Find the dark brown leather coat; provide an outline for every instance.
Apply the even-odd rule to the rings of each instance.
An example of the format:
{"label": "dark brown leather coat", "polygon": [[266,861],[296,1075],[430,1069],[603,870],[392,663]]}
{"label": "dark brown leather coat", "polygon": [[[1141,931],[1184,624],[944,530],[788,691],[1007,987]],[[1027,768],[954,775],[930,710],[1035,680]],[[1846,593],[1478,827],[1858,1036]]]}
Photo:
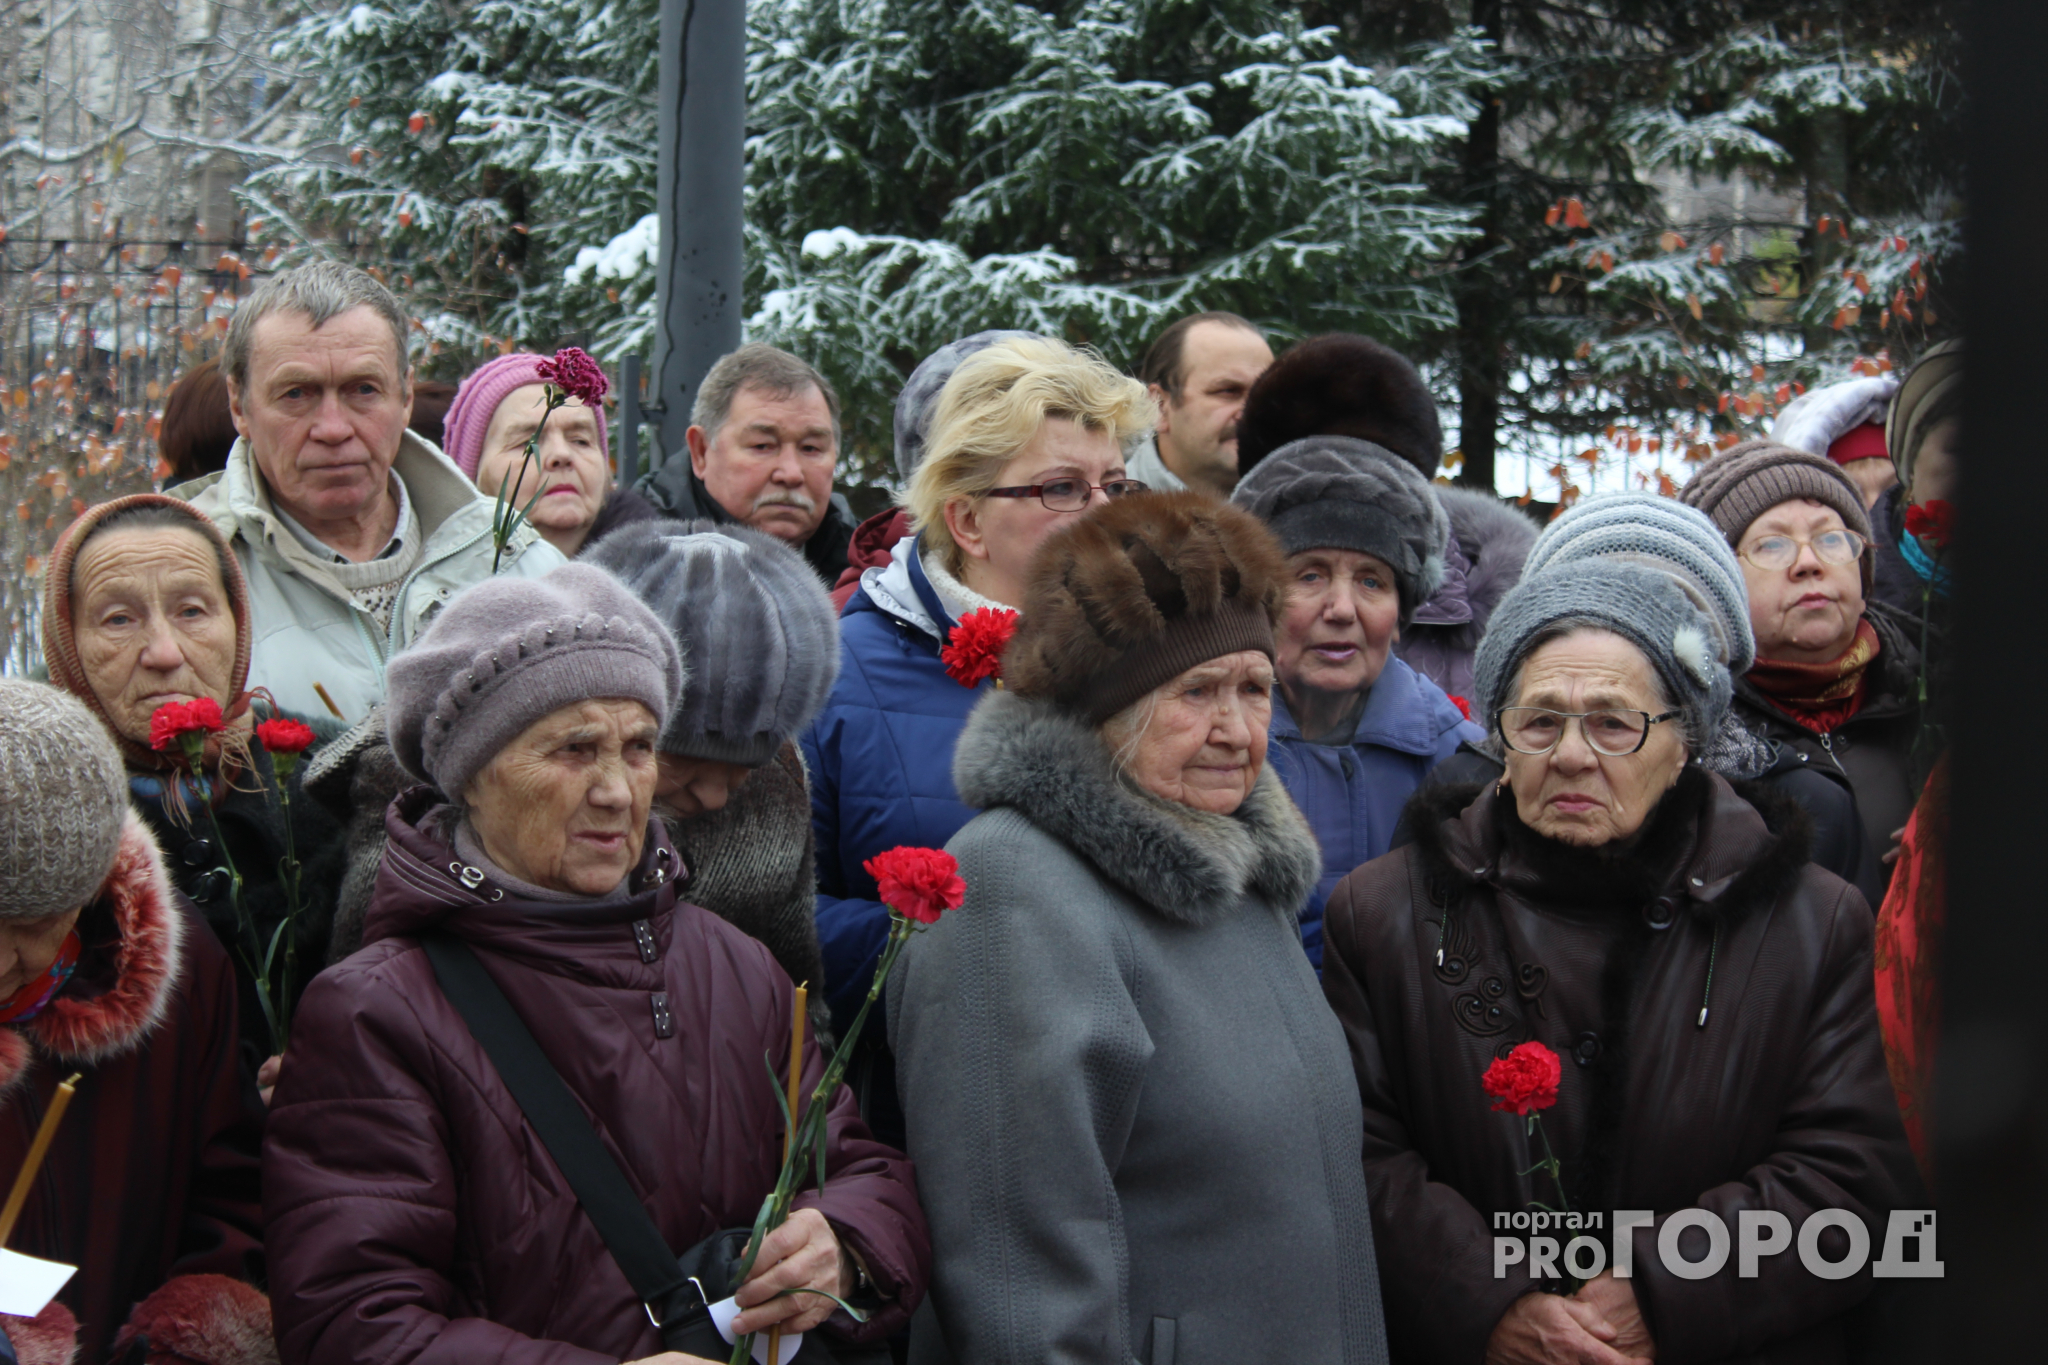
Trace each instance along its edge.
{"label": "dark brown leather coat", "polygon": [[[1773,807],[1770,822],[1722,779],[1691,768],[1664,801],[1627,859],[1603,859],[1537,838],[1514,816],[1512,796],[1437,793],[1410,815],[1419,840],[1351,873],[1328,902],[1325,990],[1347,1033],[1365,1110],[1364,1156],[1394,1359],[1410,1362],[1479,1362],[1499,1316],[1532,1285],[1523,1266],[1494,1277],[1492,1215],[1558,1202],[1546,1175],[1523,1175],[1539,1157],[1517,1116],[1492,1111],[1480,1078],[1494,1057],[1533,1037],[1565,1058],[1559,1101],[1542,1116],[1575,1210],[1709,1210],[1736,1232],[1738,1210],[1777,1209],[1798,1229],[1812,1210],[1842,1208],[1864,1219],[1878,1256],[1889,1210],[1922,1200],[1885,1070],[1873,1000],[1871,913],[1854,888],[1807,862],[1799,815]],[[1832,1282],[1808,1274],[1793,1249],[1763,1260],[1756,1279],[1739,1279],[1736,1259],[1708,1280],[1678,1279],[1660,1265],[1654,1225],[1633,1233],[1634,1286],[1663,1365],[1705,1361],[1821,1362],[1842,1358],[1846,1315],[1871,1292],[1870,1272]],[[1706,1234],[1694,1228],[1679,1239],[1689,1259],[1705,1257]],[[1820,1238],[1826,1255],[1842,1257],[1847,1240],[1835,1229]]]}
{"label": "dark brown leather coat", "polygon": [[[764,946],[676,895],[674,854],[655,825],[630,897],[604,903],[523,903],[485,878],[471,887],[428,811],[436,795],[418,787],[395,802],[362,950],[318,977],[304,997],[266,1131],[263,1182],[268,1229],[285,1253],[270,1261],[278,1340],[285,1362],[498,1362],[502,1365],[591,1365],[658,1354],[663,1345],[617,1264],[462,1017],[445,998],[414,935],[438,926],[468,941],[532,1030],[676,1252],[722,1228],[751,1224],[780,1167],[783,1122],[765,1058],[787,1058],[792,985]],[[861,1329],[837,1313],[826,1328],[869,1341],[902,1329],[927,1283],[930,1248],[908,1158],[871,1140],[843,1087],[832,1106],[825,1191],[805,1190],[796,1206],[817,1208],[862,1258],[887,1304]],[[812,1046],[804,1084],[814,1086],[823,1063]]]}

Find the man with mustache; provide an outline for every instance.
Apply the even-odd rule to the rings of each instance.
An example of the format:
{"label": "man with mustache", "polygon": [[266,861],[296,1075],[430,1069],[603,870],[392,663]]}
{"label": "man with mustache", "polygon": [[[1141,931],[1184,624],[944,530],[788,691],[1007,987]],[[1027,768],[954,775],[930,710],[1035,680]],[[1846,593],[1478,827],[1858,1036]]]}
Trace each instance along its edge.
{"label": "man with mustache", "polygon": [[1141,442],[1126,462],[1126,475],[1160,492],[1192,487],[1226,499],[1239,478],[1237,425],[1252,383],[1273,363],[1273,352],[1258,328],[1244,318],[1229,312],[1206,312],[1182,317],[1167,327],[1149,347],[1137,370],[1159,408],[1159,419],[1152,437]]}
{"label": "man with mustache", "polygon": [[798,549],[829,589],[846,567],[855,521],[843,497],[832,492],[839,444],[839,400],[829,381],[804,360],[772,346],[752,342],[718,360],[700,385],[686,434],[689,460],[670,459],[642,485],[642,492],[666,514],[681,519],[742,523],[771,534]]}
{"label": "man with mustache", "polygon": [[169,491],[209,516],[232,544],[247,581],[252,635],[248,688],[266,688],[286,712],[358,720],[383,698],[385,662],[412,642],[453,593],[494,573],[539,577],[565,561],[530,525],[519,528],[499,557],[491,537],[492,505],[437,447],[408,430],[415,380],[408,358],[409,320],[397,299],[367,272],[335,262],[319,262],[272,277],[236,309],[221,355],[237,439],[224,470]]}

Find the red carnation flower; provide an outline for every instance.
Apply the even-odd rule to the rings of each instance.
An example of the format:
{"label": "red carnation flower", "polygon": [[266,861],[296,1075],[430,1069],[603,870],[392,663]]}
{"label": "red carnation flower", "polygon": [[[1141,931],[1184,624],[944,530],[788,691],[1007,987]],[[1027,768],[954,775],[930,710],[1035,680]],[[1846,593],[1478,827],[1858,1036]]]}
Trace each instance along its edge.
{"label": "red carnation flower", "polygon": [[1525,1116],[1552,1106],[1556,1102],[1562,1073],[1560,1060],[1554,1052],[1539,1042],[1531,1041],[1518,1045],[1505,1058],[1495,1059],[1482,1078],[1482,1089],[1495,1099],[1494,1110]]}
{"label": "red carnation flower", "polygon": [[999,675],[1002,655],[1016,629],[1018,612],[1006,609],[980,609],[967,613],[953,630],[950,641],[940,655],[949,676],[965,687],[976,688],[983,680]]}
{"label": "red carnation flower", "polygon": [[563,347],[550,359],[539,362],[536,369],[543,381],[551,383],[568,395],[579,399],[588,407],[597,408],[609,389],[609,383],[601,367],[584,351],[575,347]]}
{"label": "red carnation flower", "polygon": [[863,868],[877,881],[879,898],[894,911],[912,920],[927,924],[936,922],[945,911],[958,908],[964,899],[965,883],[958,874],[956,858],[940,850],[900,846],[864,861]]}
{"label": "red carnation flower", "polygon": [[165,703],[152,713],[150,728],[150,742],[152,749],[162,752],[170,752],[184,747],[184,736],[193,735],[203,740],[204,736],[225,729],[225,722],[220,705],[209,697],[200,697],[185,703]]}
{"label": "red carnation flower", "polygon": [[1455,705],[1465,720],[1470,721],[1472,717],[1472,711],[1470,703],[1466,698],[1453,694],[1447,694],[1448,700]]}
{"label": "red carnation flower", "polygon": [[316,735],[310,727],[296,720],[285,718],[277,718],[259,723],[256,728],[256,736],[265,749],[274,755],[298,755],[315,743]]}
{"label": "red carnation flower", "polygon": [[1955,526],[1955,507],[1949,500],[1936,499],[1924,504],[1912,504],[1907,507],[1905,525],[1908,532],[1930,547],[1938,550],[1947,548],[1953,541]]}

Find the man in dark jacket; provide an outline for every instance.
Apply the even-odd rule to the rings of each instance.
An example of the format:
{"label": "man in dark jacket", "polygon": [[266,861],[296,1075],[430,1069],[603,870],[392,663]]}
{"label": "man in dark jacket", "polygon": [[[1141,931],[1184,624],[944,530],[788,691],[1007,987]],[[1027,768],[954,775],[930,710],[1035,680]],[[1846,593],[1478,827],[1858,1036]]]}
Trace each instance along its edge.
{"label": "man in dark jacket", "polygon": [[855,522],[845,498],[833,491],[840,434],[840,404],[835,390],[823,375],[798,357],[763,343],[750,343],[720,359],[701,382],[686,435],[688,460],[672,456],[641,483],[640,490],[664,514],[680,519],[744,523],[796,546],[829,589],[844,571]]}

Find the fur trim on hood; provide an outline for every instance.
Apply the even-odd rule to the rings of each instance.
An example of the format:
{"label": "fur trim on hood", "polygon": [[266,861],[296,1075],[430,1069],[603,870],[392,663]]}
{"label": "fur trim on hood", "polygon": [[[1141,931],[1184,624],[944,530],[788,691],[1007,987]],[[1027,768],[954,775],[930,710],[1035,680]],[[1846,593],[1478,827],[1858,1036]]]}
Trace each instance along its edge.
{"label": "fur trim on hood", "polygon": [[1526,560],[1541,530],[1532,518],[1485,491],[1440,484],[1434,489],[1449,519],[1451,535],[1467,562],[1464,580],[1464,594],[1470,606],[1475,638],[1483,631],[1496,606],[1520,580]]}
{"label": "fur trim on hood", "polygon": [[1292,921],[1320,876],[1321,855],[1310,829],[1269,766],[1236,812],[1228,816],[1201,812],[1142,793],[1118,772],[1098,731],[1049,702],[995,690],[976,706],[956,744],[953,774],[962,801],[980,809],[1009,806],[1089,860],[1104,878],[1169,918],[1198,926],[1238,911],[1247,895],[1256,895]]}
{"label": "fur trim on hood", "polygon": [[117,1355],[140,1341],[150,1361],[172,1360],[213,1365],[277,1365],[279,1354],[274,1338],[270,1303],[263,1293],[249,1284],[216,1273],[175,1276],[140,1302],[114,1341]]}
{"label": "fur trim on hood", "polygon": [[72,1312],[61,1300],[53,1299],[34,1318],[0,1314],[0,1330],[4,1330],[20,1365],[73,1365],[76,1359],[78,1327]]}
{"label": "fur trim on hood", "polygon": [[185,925],[158,847],[141,818],[131,810],[124,820],[116,860],[94,904],[110,911],[119,941],[113,952],[113,985],[95,995],[79,991],[79,977],[37,1017],[21,1027],[0,1028],[0,1088],[11,1084],[23,1074],[31,1058],[29,1039],[63,1063],[99,1064],[136,1048],[163,1020],[179,969]]}

